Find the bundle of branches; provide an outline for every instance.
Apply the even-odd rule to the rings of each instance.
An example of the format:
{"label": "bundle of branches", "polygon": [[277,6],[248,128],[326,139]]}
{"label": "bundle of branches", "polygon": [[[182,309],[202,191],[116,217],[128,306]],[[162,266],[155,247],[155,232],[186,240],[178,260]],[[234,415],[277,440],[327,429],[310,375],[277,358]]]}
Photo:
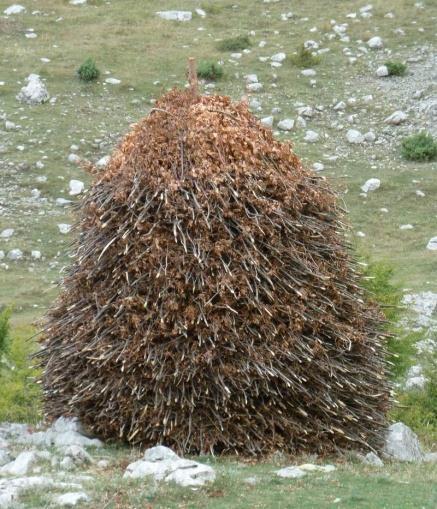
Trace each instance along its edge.
{"label": "bundle of branches", "polygon": [[81,206],[78,239],[73,263],[65,277],[60,297],[48,314],[40,357],[45,370],[43,381],[47,416],[74,415],[99,436],[150,446],[162,443],[186,454],[203,452],[257,454],[280,449],[290,452],[329,452],[337,448],[375,446],[384,425],[389,396],[380,313],[372,304],[366,303],[343,234],[342,213],[326,181],[303,167],[288,143],[280,143],[249,111],[246,103],[235,104],[225,97],[198,97],[187,91],[172,91],[162,98],[148,116],[135,125],[113,155],[106,169],[97,176]]}

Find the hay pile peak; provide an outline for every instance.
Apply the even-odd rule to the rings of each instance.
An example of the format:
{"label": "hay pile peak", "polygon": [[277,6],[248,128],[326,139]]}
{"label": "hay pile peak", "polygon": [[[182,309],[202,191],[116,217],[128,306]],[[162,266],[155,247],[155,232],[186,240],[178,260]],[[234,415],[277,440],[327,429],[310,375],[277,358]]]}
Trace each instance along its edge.
{"label": "hay pile peak", "polygon": [[73,264],[64,279],[60,296],[48,314],[41,355],[47,416],[74,415],[99,436],[147,446],[164,444],[186,454],[202,452],[260,454],[279,449],[289,452],[326,452],[341,448],[378,444],[389,400],[379,312],[364,300],[358,277],[344,241],[342,216],[327,182],[302,166],[289,144],[279,142],[249,111],[246,103],[233,103],[228,97],[201,97],[189,91],[172,91],[159,100],[150,113],[127,134],[103,172],[96,174],[93,185],[81,205]]}

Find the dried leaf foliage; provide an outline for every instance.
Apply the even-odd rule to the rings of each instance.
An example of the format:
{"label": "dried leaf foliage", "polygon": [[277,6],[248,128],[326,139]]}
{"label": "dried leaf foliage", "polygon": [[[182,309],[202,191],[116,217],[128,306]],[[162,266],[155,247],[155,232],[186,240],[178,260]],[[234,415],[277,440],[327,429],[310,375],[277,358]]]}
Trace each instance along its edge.
{"label": "dried leaf foliage", "polygon": [[106,170],[99,174],[82,204],[74,260],[64,280],[60,296],[48,315],[40,358],[45,369],[44,380],[46,411],[50,418],[72,413],[99,436],[150,446],[161,442],[185,454],[202,452],[258,454],[280,449],[290,452],[327,452],[339,448],[377,444],[389,401],[380,313],[365,301],[342,234],[344,228],[334,195],[324,180],[304,168],[287,143],[280,143],[251,115],[245,103],[235,104],[225,97],[196,97],[191,92],[172,91],[161,99],[149,115],[134,126],[114,154]]}

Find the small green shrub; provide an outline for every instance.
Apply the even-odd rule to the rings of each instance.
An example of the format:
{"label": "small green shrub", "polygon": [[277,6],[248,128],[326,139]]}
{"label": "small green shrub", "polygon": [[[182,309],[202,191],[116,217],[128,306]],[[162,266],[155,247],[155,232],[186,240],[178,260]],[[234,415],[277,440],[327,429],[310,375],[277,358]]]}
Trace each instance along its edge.
{"label": "small green shrub", "polygon": [[37,342],[28,339],[36,333],[33,328],[25,326],[12,330],[10,345],[8,353],[7,364],[0,365],[1,372],[0,395],[0,422],[5,421],[35,423],[42,418],[41,387],[35,382],[40,374],[39,370],[32,366],[32,362],[30,356],[38,349]]}
{"label": "small green shrub", "polygon": [[427,380],[424,389],[420,390],[413,390],[400,394],[397,398],[399,403],[393,410],[392,415],[393,419],[401,421],[408,425],[422,437],[434,443],[437,439],[437,354],[433,354],[424,366],[424,374]]}
{"label": "small green shrub", "polygon": [[407,68],[406,64],[403,63],[398,61],[387,61],[384,65],[387,67],[389,75],[392,76],[401,76],[405,75]]}
{"label": "small green shrub", "polygon": [[431,161],[437,157],[437,142],[433,139],[432,135],[424,132],[422,132],[411,136],[403,140],[401,147],[402,154],[406,159],[414,161]]}
{"label": "small green shrub", "polygon": [[241,35],[236,37],[232,38],[225,39],[219,42],[218,47],[219,51],[232,51],[230,52],[240,51],[249,48],[252,44],[248,36],[246,35]]}
{"label": "small green shrub", "polygon": [[99,78],[100,72],[97,67],[95,61],[89,56],[82,64],[79,68],[77,72],[79,79],[86,82],[90,82]]}
{"label": "small green shrub", "polygon": [[197,76],[202,79],[211,80],[216,80],[220,79],[223,75],[223,70],[221,66],[217,63],[209,60],[199,62],[197,69]]}
{"label": "small green shrub", "polygon": [[9,349],[10,345],[10,325],[9,321],[11,313],[10,308],[5,308],[0,313],[0,360],[2,355],[6,354]]}
{"label": "small green shrub", "polygon": [[298,49],[297,54],[289,56],[289,59],[293,65],[305,68],[309,68],[319,64],[321,60],[319,56],[314,56],[311,50],[306,48],[303,43]]}

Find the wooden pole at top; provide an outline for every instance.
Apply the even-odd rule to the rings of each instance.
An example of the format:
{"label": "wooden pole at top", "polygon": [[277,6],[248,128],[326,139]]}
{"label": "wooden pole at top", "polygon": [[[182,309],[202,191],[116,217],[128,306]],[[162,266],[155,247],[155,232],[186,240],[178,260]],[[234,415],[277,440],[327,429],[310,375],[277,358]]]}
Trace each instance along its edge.
{"label": "wooden pole at top", "polygon": [[191,56],[188,61],[188,79],[191,91],[194,97],[198,96],[198,85],[197,72],[195,59]]}

